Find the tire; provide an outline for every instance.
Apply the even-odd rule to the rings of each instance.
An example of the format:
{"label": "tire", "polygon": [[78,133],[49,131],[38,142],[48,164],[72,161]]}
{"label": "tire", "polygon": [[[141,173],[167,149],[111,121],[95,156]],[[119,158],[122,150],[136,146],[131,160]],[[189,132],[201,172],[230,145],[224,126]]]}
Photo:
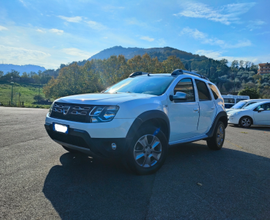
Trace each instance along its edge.
{"label": "tire", "polygon": [[239,121],[239,125],[244,128],[249,128],[252,124],[252,119],[249,117],[246,116],[242,117]]}
{"label": "tire", "polygon": [[225,127],[223,122],[219,121],[216,126],[214,134],[211,138],[207,140],[207,144],[209,148],[209,149],[214,150],[220,150],[222,148],[225,138]]}
{"label": "tire", "polygon": [[75,154],[80,153],[78,151],[68,148],[64,146],[62,146],[65,150],[72,154]]}
{"label": "tire", "polygon": [[154,173],[161,168],[166,158],[167,154],[168,145],[168,141],[166,137],[162,131],[154,126],[148,125],[150,126],[140,128],[129,145],[127,151],[125,155],[126,163],[132,171],[140,175],[146,175]]}

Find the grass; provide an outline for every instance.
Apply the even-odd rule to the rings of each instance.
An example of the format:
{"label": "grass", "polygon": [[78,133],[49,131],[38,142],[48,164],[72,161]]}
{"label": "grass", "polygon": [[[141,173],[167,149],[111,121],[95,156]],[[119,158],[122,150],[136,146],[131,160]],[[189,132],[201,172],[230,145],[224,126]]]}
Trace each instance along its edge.
{"label": "grass", "polygon": [[[14,83],[13,86],[13,100],[11,104],[11,106],[21,106],[20,102],[21,103],[24,102],[24,107],[44,108],[48,108],[51,106],[49,105],[34,104],[35,100],[34,101],[34,96],[39,94],[39,85],[29,84],[24,84]],[[0,103],[5,106],[9,106],[11,101],[11,97],[12,85],[9,83],[4,82],[0,82]],[[45,98],[45,97],[42,91],[42,86],[40,89],[40,95]]]}

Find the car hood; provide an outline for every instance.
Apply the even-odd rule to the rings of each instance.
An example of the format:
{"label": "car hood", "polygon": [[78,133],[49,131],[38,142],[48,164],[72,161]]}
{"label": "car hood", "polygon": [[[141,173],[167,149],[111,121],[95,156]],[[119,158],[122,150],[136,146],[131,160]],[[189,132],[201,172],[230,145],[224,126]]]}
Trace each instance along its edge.
{"label": "car hood", "polygon": [[69,96],[57,99],[56,102],[66,103],[77,104],[101,105],[115,105],[129,101],[133,100],[142,99],[146,99],[150,97],[155,97],[155,95],[144,94],[132,93],[119,93],[115,94],[103,93],[91,93],[89,94],[85,94]]}
{"label": "car hood", "polygon": [[229,115],[231,115],[237,112],[240,113],[250,111],[249,109],[236,109],[232,110],[226,113]]}

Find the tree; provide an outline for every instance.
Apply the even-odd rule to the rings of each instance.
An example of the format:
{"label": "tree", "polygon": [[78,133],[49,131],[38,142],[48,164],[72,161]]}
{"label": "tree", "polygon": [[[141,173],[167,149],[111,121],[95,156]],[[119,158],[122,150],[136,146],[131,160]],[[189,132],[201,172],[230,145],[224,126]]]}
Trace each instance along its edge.
{"label": "tree", "polygon": [[44,100],[44,98],[40,95],[35,95],[33,99],[37,102],[45,101]]}
{"label": "tree", "polygon": [[0,79],[4,74],[4,72],[2,71],[0,71]]}
{"label": "tree", "polygon": [[242,90],[237,94],[240,95],[248,95],[251,99],[255,99],[259,98],[259,94],[258,93],[255,89],[250,88],[246,88]]}

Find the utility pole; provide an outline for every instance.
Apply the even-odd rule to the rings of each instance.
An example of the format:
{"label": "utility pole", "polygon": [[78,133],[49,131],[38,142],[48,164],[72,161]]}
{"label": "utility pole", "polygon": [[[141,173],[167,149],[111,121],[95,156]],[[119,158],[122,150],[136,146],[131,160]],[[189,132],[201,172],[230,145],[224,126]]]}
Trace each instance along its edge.
{"label": "utility pole", "polygon": [[13,102],[13,82],[14,84],[13,80],[13,76],[11,76],[11,87],[12,85],[11,90],[11,106]]}
{"label": "utility pole", "polygon": [[38,102],[40,102],[40,83],[39,86],[39,97]]}
{"label": "utility pole", "polygon": [[234,74],[234,96],[235,94],[235,79],[236,71]]}

